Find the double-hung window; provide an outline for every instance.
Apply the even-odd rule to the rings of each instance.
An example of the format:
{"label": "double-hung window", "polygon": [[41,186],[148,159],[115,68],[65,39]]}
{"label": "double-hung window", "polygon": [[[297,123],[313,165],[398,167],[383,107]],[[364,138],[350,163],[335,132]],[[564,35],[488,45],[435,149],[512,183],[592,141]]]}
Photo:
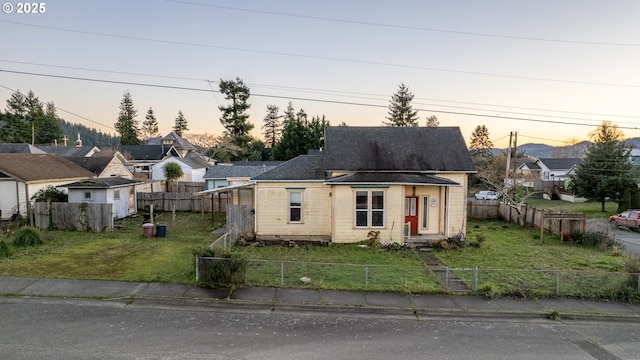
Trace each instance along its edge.
{"label": "double-hung window", "polygon": [[384,191],[372,190],[359,190],[355,192],[355,227],[384,227]]}
{"label": "double-hung window", "polygon": [[302,191],[289,191],[289,222],[297,223],[302,222]]}

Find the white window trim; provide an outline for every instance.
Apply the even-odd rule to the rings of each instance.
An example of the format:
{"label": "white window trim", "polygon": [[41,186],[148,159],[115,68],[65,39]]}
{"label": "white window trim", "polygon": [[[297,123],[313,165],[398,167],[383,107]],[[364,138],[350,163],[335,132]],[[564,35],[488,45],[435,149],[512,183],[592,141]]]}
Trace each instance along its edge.
{"label": "white window trim", "polygon": [[[354,213],[354,227],[360,229],[374,228],[376,229],[385,228],[386,210],[386,191],[379,189],[357,189],[354,193]],[[367,209],[357,209],[357,197],[359,192],[363,192],[367,193]],[[373,192],[381,192],[383,197],[382,202],[382,209],[372,209],[373,201]],[[365,226],[357,225],[357,212],[364,212],[366,211],[367,215],[367,225]],[[377,226],[373,226],[373,212],[382,212],[382,225]]]}
{"label": "white window trim", "polygon": [[[287,192],[288,208],[288,223],[297,224],[303,223],[303,210],[304,196],[304,192],[301,190],[288,190]],[[291,194],[293,193],[299,193],[300,195],[300,206],[298,207],[292,207],[291,202]],[[291,210],[295,208],[299,208],[300,210],[300,220],[293,221],[291,218]]]}

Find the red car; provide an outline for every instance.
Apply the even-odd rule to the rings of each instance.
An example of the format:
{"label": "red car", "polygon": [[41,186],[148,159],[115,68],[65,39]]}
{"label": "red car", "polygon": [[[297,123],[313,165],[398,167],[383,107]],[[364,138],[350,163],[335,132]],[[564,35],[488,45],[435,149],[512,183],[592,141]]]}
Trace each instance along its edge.
{"label": "red car", "polygon": [[616,228],[621,226],[629,228],[631,230],[640,229],[640,210],[635,210],[631,209],[623,212],[619,214],[611,216],[609,220],[611,227]]}

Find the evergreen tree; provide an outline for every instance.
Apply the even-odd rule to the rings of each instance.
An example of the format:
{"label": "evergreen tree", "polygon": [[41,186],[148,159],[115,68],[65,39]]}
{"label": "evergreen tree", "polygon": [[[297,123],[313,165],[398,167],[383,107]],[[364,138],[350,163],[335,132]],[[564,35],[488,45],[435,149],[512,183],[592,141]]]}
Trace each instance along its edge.
{"label": "evergreen tree", "polygon": [[577,196],[601,202],[601,212],[605,212],[605,203],[606,199],[617,200],[623,197],[625,190],[635,191],[638,186],[631,171],[630,150],[624,143],[624,136],[617,126],[608,121],[603,121],[596,131],[589,135],[594,142],[588,149],[586,156],[578,166],[571,180],[570,188],[574,191]]}
{"label": "evergreen tree", "polygon": [[30,142],[31,131],[29,125],[24,117],[9,112],[1,113],[0,111],[0,142],[5,143],[26,143]]}
{"label": "evergreen tree", "polygon": [[265,144],[266,148],[273,149],[278,140],[279,136],[281,132],[281,124],[280,120],[282,117],[279,113],[279,107],[275,105],[267,105],[267,114],[264,119],[264,123],[262,128],[264,129],[263,136],[264,134]]}
{"label": "evergreen tree", "polygon": [[429,127],[438,127],[440,123],[439,122],[439,121],[435,115],[433,115],[426,118],[426,126]]}
{"label": "evergreen tree", "polygon": [[35,135],[35,142],[38,144],[53,144],[62,139],[63,135],[59,117],[57,115],[55,106],[53,102],[50,102],[45,105],[45,110],[38,130]]}
{"label": "evergreen tree", "polygon": [[405,85],[404,83],[401,83],[397,92],[393,94],[388,107],[388,117],[385,118],[390,121],[384,123],[385,125],[392,126],[406,127],[407,126],[418,126],[418,119],[417,110],[412,109],[411,100],[412,102],[414,96]]}
{"label": "evergreen tree", "polygon": [[27,110],[26,99],[24,95],[18,90],[11,94],[10,98],[6,100],[7,105],[6,108],[7,113],[23,117],[27,115]]}
{"label": "evergreen tree", "polygon": [[159,136],[159,128],[158,123],[153,110],[150,106],[145,116],[145,119],[142,124],[142,132],[146,140]]}
{"label": "evergreen tree", "polygon": [[291,103],[285,114],[286,124],[282,132],[282,136],[273,149],[272,154],[273,160],[288,160],[300,155],[307,154],[310,149],[321,149],[324,145],[324,130],[330,124],[323,115],[322,118],[315,116],[309,121],[306,112],[301,109],[297,114],[292,117],[293,111]]}
{"label": "evergreen tree", "polygon": [[488,158],[492,156],[491,149],[493,148],[493,144],[490,139],[488,130],[485,125],[478,125],[475,129],[471,136],[470,149],[472,158]]}
{"label": "evergreen tree", "polygon": [[121,139],[120,141],[121,145],[136,145],[140,144],[139,135],[140,129],[139,131],[138,120],[136,119],[137,111],[135,108],[129,91],[126,91],[124,94],[120,104],[120,110],[117,121],[114,125],[115,129],[120,135]]}
{"label": "evergreen tree", "polygon": [[248,122],[249,115],[246,113],[250,107],[248,100],[250,96],[250,90],[239,77],[234,80],[221,80],[219,85],[220,91],[231,104],[218,107],[222,114],[220,121],[228,133],[232,138],[234,143],[239,146],[245,146],[250,142],[249,131],[253,129],[254,125]]}
{"label": "evergreen tree", "polygon": [[179,110],[178,115],[175,120],[175,123],[173,129],[175,131],[178,136],[182,136],[184,132],[184,131],[188,130],[188,123],[181,110]]}

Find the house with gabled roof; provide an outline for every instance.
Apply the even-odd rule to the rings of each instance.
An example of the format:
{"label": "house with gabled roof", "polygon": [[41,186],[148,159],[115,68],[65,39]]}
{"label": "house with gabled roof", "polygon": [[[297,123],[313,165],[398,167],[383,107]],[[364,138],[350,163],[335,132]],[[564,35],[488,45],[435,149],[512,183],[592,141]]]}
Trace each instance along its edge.
{"label": "house with gabled roof", "polygon": [[533,158],[529,161],[525,162],[518,167],[518,171],[523,179],[527,179],[527,183],[522,183],[522,185],[531,187],[535,190],[551,190],[555,186],[563,185],[566,180],[569,179],[571,170],[577,166],[583,160],[579,158]]}
{"label": "house with gabled roof", "polygon": [[120,157],[130,171],[131,171],[135,178],[149,179],[151,178],[152,166],[168,157],[175,156],[179,156],[178,151],[172,146],[161,145],[122,145],[116,155]]}
{"label": "house with gabled roof", "polygon": [[177,181],[194,182],[204,182],[203,177],[210,164],[202,159],[197,157],[187,157],[185,158],[174,156],[165,159],[153,165],[151,171],[151,180],[167,180],[164,171],[164,166],[169,163],[175,163],[179,165],[183,174]]}
{"label": "house with gabled roof", "polygon": [[371,232],[377,232],[380,241],[402,242],[412,237],[446,238],[466,234],[467,177],[476,170],[458,127],[327,127],[325,131],[325,148],[321,152],[299,156],[271,170],[252,178],[255,188],[254,204],[255,210],[255,235],[257,240],[311,240],[347,243],[365,240]]}
{"label": "house with gabled roof", "polygon": [[40,190],[50,186],[56,187],[71,182],[94,177],[93,173],[57,155],[49,154],[35,154],[9,153],[0,155],[0,211],[3,219],[9,218],[15,213],[25,215],[31,211],[31,198]]}
{"label": "house with gabled roof", "polygon": [[24,143],[0,143],[0,153],[23,153],[38,154],[42,154],[46,153],[46,152],[33,145]]}
{"label": "house with gabled roof", "polygon": [[193,152],[197,151],[197,148],[187,140],[183,138],[174,131],[171,131],[170,133],[163,137],[152,138],[147,141],[147,145],[162,145],[166,147],[172,147],[178,152],[178,156],[182,157],[186,157],[189,152]]}
{"label": "house with gabled roof", "polygon": [[119,177],[127,179],[132,179],[133,175],[119,157],[115,156],[110,157],[104,156],[95,156],[93,157],[67,157],[66,159],[92,172],[95,176],[100,178],[111,177]]}

